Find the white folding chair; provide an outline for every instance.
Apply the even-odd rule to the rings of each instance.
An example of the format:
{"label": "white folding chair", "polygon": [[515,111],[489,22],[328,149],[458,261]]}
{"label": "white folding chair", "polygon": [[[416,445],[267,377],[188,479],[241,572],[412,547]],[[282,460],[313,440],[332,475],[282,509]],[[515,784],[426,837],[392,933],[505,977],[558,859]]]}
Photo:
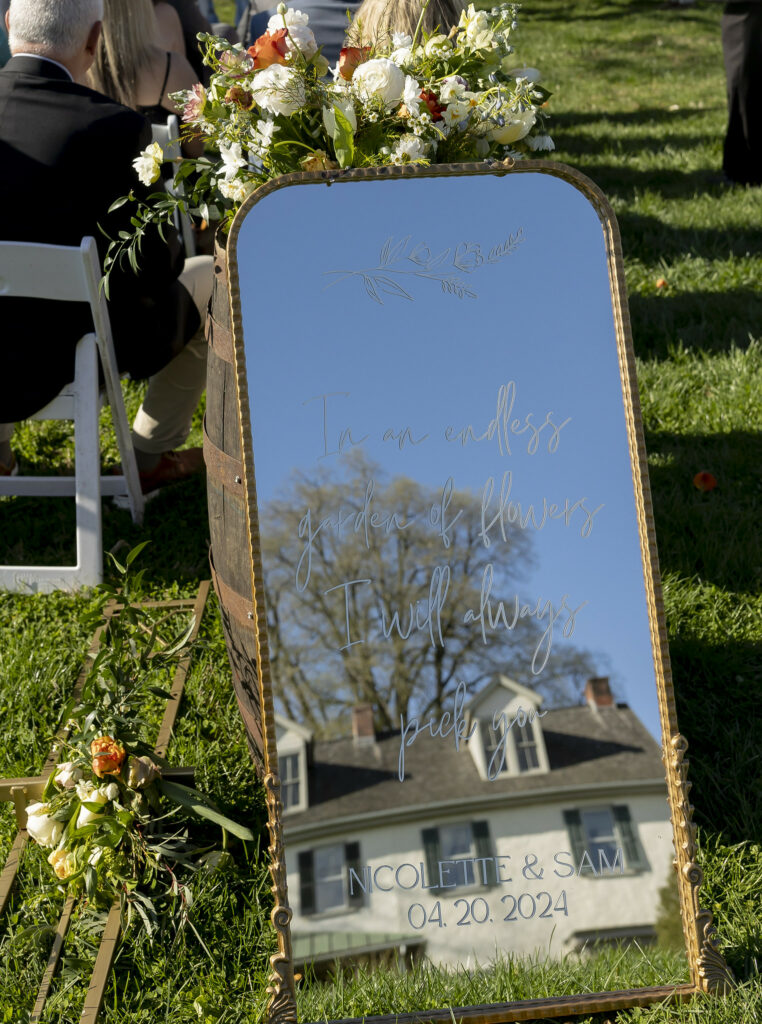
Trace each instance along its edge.
{"label": "white folding chair", "polygon": [[[79,247],[0,241],[0,296],[86,302],[91,310],[95,332],[84,335],[76,346],[74,381],[32,419],[73,419],[75,427],[75,476],[34,477],[22,475],[0,477],[0,496],[74,496],[76,507],[76,566],[0,566],[0,589],[18,592],[68,590],[99,584],[103,575],[101,495],[126,496],[134,523],[142,522],[144,502],[120,385],[106,301],[99,289],[100,263],[94,238],[86,236]],[[101,476],[99,433],[99,356],[122,461],[122,475]]]}
{"label": "white folding chair", "polygon": [[[169,114],[166,124],[152,125],[152,140],[160,144],[166,161],[173,161],[181,157],[181,146],[179,132],[179,122],[176,115]],[[190,257],[196,254],[195,238],[189,214],[175,210],[175,225],[182,236],[186,257]],[[165,181],[165,187],[170,194],[175,195],[179,198],[183,198],[184,190],[182,184],[174,187],[172,178]]]}

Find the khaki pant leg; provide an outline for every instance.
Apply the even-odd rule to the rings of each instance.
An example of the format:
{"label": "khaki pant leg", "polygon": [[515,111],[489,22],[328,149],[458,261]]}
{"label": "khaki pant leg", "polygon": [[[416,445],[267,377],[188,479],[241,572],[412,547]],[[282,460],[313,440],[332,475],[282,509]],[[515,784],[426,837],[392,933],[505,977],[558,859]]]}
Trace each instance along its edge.
{"label": "khaki pant leg", "polygon": [[213,283],[213,258],[208,255],[188,258],[179,280],[190,293],[199,312],[202,326],[180,353],[160,371],[149,379],[146,395],[133,423],[132,438],[134,447],[149,454],[159,454],[180,447],[187,438],[191,428],[192,417],[206,384],[207,343],[204,334],[204,326]]}

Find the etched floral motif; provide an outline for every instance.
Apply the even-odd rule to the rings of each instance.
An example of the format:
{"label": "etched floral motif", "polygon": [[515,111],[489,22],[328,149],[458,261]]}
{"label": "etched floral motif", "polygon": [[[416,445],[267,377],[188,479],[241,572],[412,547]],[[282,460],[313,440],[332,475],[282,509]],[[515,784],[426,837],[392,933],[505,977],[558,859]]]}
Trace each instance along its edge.
{"label": "etched floral motif", "polygon": [[351,277],[361,278],[367,294],[374,302],[384,305],[383,293],[412,301],[414,297],[401,282],[400,277],[410,286],[406,278],[414,277],[439,282],[442,292],[462,298],[478,298],[477,294],[459,274],[474,274],[478,268],[498,262],[516,250],[524,239],[523,228],[519,228],[504,241],[484,252],[479,243],[465,241],[436,253],[424,242],[411,245],[412,236],[408,235],[396,242],[391,236],[384,243],[381,249],[377,266],[359,271],[340,270],[324,272],[337,277],[325,287],[331,286]]}

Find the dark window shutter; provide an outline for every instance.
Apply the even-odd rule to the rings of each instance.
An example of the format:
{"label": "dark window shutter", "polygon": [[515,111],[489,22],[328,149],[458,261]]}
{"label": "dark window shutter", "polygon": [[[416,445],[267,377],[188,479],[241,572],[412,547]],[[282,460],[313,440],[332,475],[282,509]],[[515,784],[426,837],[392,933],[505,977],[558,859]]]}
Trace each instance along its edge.
{"label": "dark window shutter", "polygon": [[[477,858],[494,858],[494,853],[489,830],[489,823],[485,820],[472,822],[472,831]],[[485,884],[489,889],[497,884],[496,869],[493,859],[492,863],[485,868],[487,880]],[[476,880],[480,882],[483,876],[480,866],[476,875]]]}
{"label": "dark window shutter", "polygon": [[362,878],[362,868],[360,860],[360,845],[358,841],[345,843],[345,861],[347,877],[347,901],[349,906],[362,906],[364,899],[364,893],[357,884],[355,884],[353,893],[349,884],[349,875],[350,869],[354,869],[358,877]]}
{"label": "dark window shutter", "polygon": [[432,887],[430,891],[435,892],[441,891],[438,886],[439,878],[439,869],[440,851],[439,834],[437,828],[424,828],[422,832],[427,878],[427,882]]}
{"label": "dark window shutter", "polygon": [[315,893],[313,852],[310,850],[299,852],[298,858],[300,889],[300,907],[302,915],[309,915],[315,913]]}
{"label": "dark window shutter", "polygon": [[647,870],[649,865],[637,836],[630,814],[629,809],[626,805],[612,806],[612,810],[624,853],[625,869],[634,870]]}
{"label": "dark window shutter", "polygon": [[584,854],[586,847],[585,836],[580,811],[576,809],[563,810],[563,816],[568,833],[572,849],[572,853],[575,863],[575,870],[577,869]]}

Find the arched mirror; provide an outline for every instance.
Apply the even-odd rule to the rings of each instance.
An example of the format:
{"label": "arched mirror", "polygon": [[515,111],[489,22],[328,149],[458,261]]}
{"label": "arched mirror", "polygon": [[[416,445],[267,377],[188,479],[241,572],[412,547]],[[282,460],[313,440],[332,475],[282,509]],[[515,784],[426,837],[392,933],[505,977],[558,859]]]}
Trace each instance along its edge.
{"label": "arched mirror", "polygon": [[[519,1020],[533,998],[544,1015],[627,1005],[709,985],[698,964],[709,949],[696,920],[681,746],[674,714],[617,231],[612,212],[590,181],[558,164],[418,169],[290,176],[258,190],[241,209],[230,234],[228,257],[252,550],[252,589],[260,638],[267,771],[272,775],[276,895],[281,946],[272,1018],[305,1020],[378,1013],[371,1005],[350,1014],[332,1010],[330,992],[350,978],[386,979],[389,1016],[417,1009],[449,1021],[449,996],[412,1007],[394,993],[427,972],[471,979],[502,971],[503,985],[467,999],[460,1019]],[[553,966],[597,959],[619,969],[601,972],[601,993],[582,995]],[[686,945],[655,978],[651,969],[666,922],[679,916],[681,898]]]}

